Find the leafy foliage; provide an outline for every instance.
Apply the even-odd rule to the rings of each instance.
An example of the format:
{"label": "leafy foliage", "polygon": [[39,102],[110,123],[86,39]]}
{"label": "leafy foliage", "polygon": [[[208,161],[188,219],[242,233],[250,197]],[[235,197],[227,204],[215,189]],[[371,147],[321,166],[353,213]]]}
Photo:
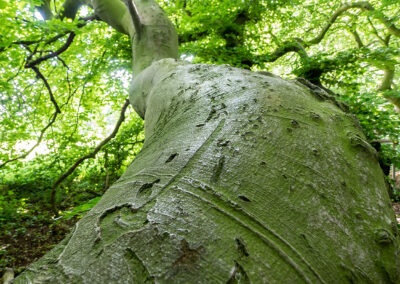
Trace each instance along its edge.
{"label": "leafy foliage", "polygon": [[[79,158],[89,154],[112,132],[127,94],[130,79],[131,59],[130,40],[94,17],[90,8],[83,6],[74,20],[56,16],[44,21],[37,8],[47,2],[38,0],[0,0],[0,161],[0,224],[6,228],[5,235],[19,235],[33,223],[54,223],[54,213],[72,220],[79,217],[95,204],[101,194],[121,175],[140,149],[144,139],[143,121],[129,108],[125,120],[115,137],[102,148],[96,156],[84,161],[55,189],[54,184]],[[177,28],[180,44],[181,58],[196,63],[228,64],[254,70],[267,70],[286,78],[304,77],[313,83],[329,89],[350,106],[351,111],[357,116],[370,141],[381,142],[380,157],[387,164],[400,167],[399,143],[400,117],[396,108],[400,106],[399,84],[400,38],[384,24],[386,18],[395,28],[400,26],[400,2],[390,0],[369,2],[373,9],[356,7],[344,9],[342,1],[312,0],[303,1],[293,0],[278,1],[260,0],[231,1],[201,0],[160,0],[159,2]],[[50,7],[54,14],[60,14],[62,0],[54,0]],[[386,88],[382,88],[388,69],[393,75]],[[0,263],[0,268],[15,263],[15,259]],[[51,202],[53,192],[58,211],[54,212]]]}

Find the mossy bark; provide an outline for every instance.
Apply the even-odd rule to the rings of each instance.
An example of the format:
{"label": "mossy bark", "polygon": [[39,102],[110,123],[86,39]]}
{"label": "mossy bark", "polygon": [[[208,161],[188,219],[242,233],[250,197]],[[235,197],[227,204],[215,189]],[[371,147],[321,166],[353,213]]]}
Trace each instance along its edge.
{"label": "mossy bark", "polygon": [[167,59],[156,62],[138,76],[131,91],[131,103],[146,118],[146,141],[142,150],[119,181],[110,188],[98,204],[77,224],[68,238],[17,278],[16,283],[399,283],[399,237],[384,178],[373,148],[367,143],[355,117],[341,110],[342,106],[317,87],[300,81],[289,81],[227,66],[193,65]]}

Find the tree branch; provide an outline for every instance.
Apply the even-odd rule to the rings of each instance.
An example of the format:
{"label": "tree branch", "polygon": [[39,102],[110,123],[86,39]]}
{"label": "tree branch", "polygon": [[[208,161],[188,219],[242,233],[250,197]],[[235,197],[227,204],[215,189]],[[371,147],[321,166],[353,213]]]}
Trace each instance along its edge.
{"label": "tree branch", "polygon": [[78,0],[66,0],[63,4],[61,13],[60,14],[61,19],[63,19],[65,17],[72,19],[74,19],[80,7],[84,4],[82,1]]}
{"label": "tree branch", "polygon": [[[345,12],[350,9],[356,8],[372,12],[377,12],[374,8],[370,3],[365,1],[360,1],[362,2],[346,3],[344,4],[337,9],[335,11],[329,19],[327,23],[316,37],[310,40],[305,42],[300,39],[294,40],[296,41],[286,42],[284,46],[277,48],[272,54],[268,55],[263,55],[262,58],[264,58],[266,62],[272,62],[289,52],[298,52],[301,57],[301,55],[299,52],[304,50],[308,47],[320,43],[330,28],[341,15]],[[400,37],[400,30],[388,19],[382,14],[375,13],[374,16],[382,22],[388,29],[391,34],[395,35]],[[362,44],[360,37],[352,32],[356,40],[358,45]],[[386,41],[380,37],[377,32],[371,21],[369,20],[376,34],[382,42]]]}
{"label": "tree branch", "polygon": [[284,55],[290,52],[294,52],[299,53],[300,57],[304,59],[308,57],[306,51],[301,43],[301,42],[300,38],[296,40],[291,42],[287,42],[282,46],[277,48],[273,53],[266,55],[256,56],[261,60],[267,62],[273,62],[275,61]]}
{"label": "tree branch", "polygon": [[362,48],[364,45],[359,34],[358,33],[355,26],[351,26],[350,28],[349,26],[349,30],[350,32],[353,36],[357,44],[357,46],[358,48]]}
{"label": "tree branch", "polygon": [[[107,23],[118,31],[122,33],[126,34],[133,38],[134,34],[134,27],[131,21],[129,12],[127,8],[121,1],[103,0],[93,0],[89,1],[87,0],[84,2],[90,2],[90,5],[94,10],[97,16],[102,20]],[[73,1],[78,1],[76,0],[70,0]]]}
{"label": "tree branch", "polygon": [[96,155],[101,149],[104,146],[112,139],[115,137],[120,127],[125,119],[125,112],[129,105],[129,100],[127,99],[122,107],[120,114],[119,120],[118,120],[112,133],[107,137],[90,153],[78,159],[65,173],[61,175],[57,181],[54,184],[52,188],[51,197],[51,203],[53,208],[57,207],[56,206],[55,198],[56,190],[61,183],[69,176],[73,173],[78,166],[87,159],[94,158]]}
{"label": "tree branch", "polygon": [[384,39],[380,36],[376,28],[372,22],[369,16],[367,19],[372,28],[373,32],[372,33],[376,35],[376,36],[379,40],[380,42],[381,40],[381,43],[385,44],[385,43]]}
{"label": "tree branch", "polygon": [[372,5],[367,2],[366,1],[366,5],[365,10],[372,11],[370,12],[375,12],[373,16],[379,20],[385,25],[389,32],[391,34],[395,36],[400,38],[400,29],[396,27],[394,23],[386,17],[383,13],[379,12],[376,12],[376,11]]}
{"label": "tree branch", "polygon": [[13,162],[17,160],[26,158],[41,142],[43,138],[44,134],[50,126],[52,126],[56,119],[58,114],[58,112],[54,112],[50,121],[41,131],[38,139],[36,143],[33,147],[23,154],[19,156],[12,159],[8,160],[0,165],[0,169],[9,163]]}
{"label": "tree branch", "polygon": [[54,17],[53,16],[50,6],[50,0],[43,0],[42,5],[38,6],[36,6],[37,9],[43,18],[44,20],[48,20]]}
{"label": "tree branch", "polygon": [[[33,147],[23,154],[17,157],[8,160],[0,165],[0,169],[9,163],[10,163],[20,159],[26,158],[41,142],[45,133],[49,127],[53,125],[58,115],[61,111],[56,100],[49,84],[47,80],[44,76],[40,71],[36,65],[48,59],[55,57],[62,61],[63,60],[57,56],[65,51],[70,45],[75,37],[75,33],[71,32],[67,32],[67,33],[55,36],[44,44],[49,44],[55,41],[65,35],[69,33],[69,37],[64,45],[58,50],[47,55],[25,64],[25,68],[30,68],[36,73],[37,77],[41,79],[49,93],[50,99],[55,109],[55,111],[50,121],[41,131],[38,139],[36,143]],[[15,42],[12,44],[20,44],[27,45],[37,43],[41,41],[23,41]],[[93,20],[96,16],[92,15],[81,19],[87,21]],[[30,57],[37,52],[37,46],[30,56]],[[78,28],[83,26],[87,23],[79,23]],[[64,67],[66,65],[64,61],[63,63]],[[29,62],[29,56],[28,59]]]}
{"label": "tree branch", "polygon": [[[96,19],[96,15],[93,14],[86,17],[80,18],[79,20],[84,22],[82,22],[77,24],[77,27],[80,28],[86,25],[87,23],[88,22],[93,20]],[[11,43],[13,44],[26,45],[30,45],[42,42],[44,40],[43,38],[39,40],[30,40],[32,41],[25,40],[15,41]],[[52,43],[63,37],[68,34],[72,33],[72,31],[67,31],[67,32],[57,35],[52,38],[51,38],[44,43],[44,45],[47,45]]]}
{"label": "tree branch", "polygon": [[32,61],[26,63],[25,68],[31,68],[40,63],[51,58],[56,57],[68,49],[68,48],[72,43],[75,37],[75,33],[74,32],[70,32],[70,34],[65,44],[60,48],[56,51],[46,55],[42,57],[40,57]]}
{"label": "tree branch", "polygon": [[7,164],[20,159],[26,158],[41,142],[46,131],[49,127],[53,125],[58,115],[61,111],[54,97],[53,93],[49,84],[44,76],[36,66],[31,67],[31,69],[36,73],[37,77],[41,79],[43,82],[45,86],[48,91],[50,98],[55,108],[55,111],[50,121],[41,131],[38,139],[36,143],[33,147],[23,154],[15,158],[13,158],[1,164],[0,163],[0,168],[4,167]]}
{"label": "tree branch", "polygon": [[315,38],[308,41],[307,41],[306,45],[307,47],[312,45],[317,44],[323,39],[329,29],[334,23],[340,15],[341,15],[345,12],[350,9],[359,7],[361,3],[365,3],[363,2],[357,2],[353,3],[346,3],[339,7],[331,16],[326,24],[320,32]]}
{"label": "tree branch", "polygon": [[[346,3],[344,4],[337,9],[335,11],[331,16],[326,24],[320,32],[316,37],[308,41],[304,41],[301,39],[297,39],[287,42],[282,46],[278,47],[275,51],[270,54],[260,55],[262,56],[256,56],[260,61],[269,62],[273,62],[282,56],[289,52],[297,52],[303,60],[308,58],[307,54],[305,49],[313,45],[320,43],[330,28],[340,16],[348,10],[355,8],[360,9],[365,11],[374,12],[372,15],[376,18],[380,20],[388,29],[390,34],[395,35],[400,37],[400,30],[382,13],[377,13],[373,6],[369,2],[365,1],[360,1],[362,2]],[[357,43],[358,47],[362,47],[363,45],[360,37],[355,29],[349,31],[351,31]],[[382,39],[377,32],[371,21],[369,20],[376,34],[381,41],[387,46],[390,39],[390,36]]]}
{"label": "tree branch", "polygon": [[287,42],[282,46],[277,48],[272,54],[268,55],[262,55],[266,62],[273,62],[282,56],[289,52],[297,52],[303,58],[307,57],[305,52],[305,48],[309,47],[316,44],[320,43],[330,28],[340,15],[341,15],[348,10],[352,8],[359,8],[366,2],[358,2],[354,3],[346,3],[337,9],[329,19],[327,23],[317,36],[315,38],[305,42],[301,39],[297,39],[293,41]]}
{"label": "tree branch", "polygon": [[383,96],[391,103],[394,105],[395,109],[399,114],[400,112],[400,97],[395,95],[391,95],[390,92],[391,91],[395,73],[395,67],[393,66],[387,65],[385,69],[384,70],[384,74],[383,79],[381,83],[377,89],[378,92],[383,92]]}
{"label": "tree branch", "polygon": [[393,68],[389,68],[389,65],[388,67],[384,69],[384,76],[382,81],[380,85],[377,90],[381,92],[386,91],[391,89],[391,86],[393,82],[395,71],[395,69]]}
{"label": "tree branch", "polygon": [[49,84],[48,83],[46,79],[36,66],[32,66],[31,68],[43,82],[47,89],[50,97],[50,99],[54,106],[56,110],[56,113],[61,113],[61,111],[56,101],[52,91]]}
{"label": "tree branch", "polygon": [[305,47],[319,43],[324,37],[327,32],[332,25],[337,19],[341,15],[345,12],[350,9],[356,8],[367,11],[374,12],[373,16],[378,19],[386,26],[390,33],[400,38],[400,30],[382,13],[378,13],[375,9],[369,2],[365,1],[360,1],[362,2],[346,3],[344,4],[335,11],[330,18],[325,26],[315,38],[306,42]]}
{"label": "tree branch", "polygon": [[140,23],[140,19],[135,3],[131,0],[122,0],[128,8],[133,24],[135,28],[136,36],[137,34],[137,39],[140,40],[143,30],[142,32],[143,26],[141,22]]}

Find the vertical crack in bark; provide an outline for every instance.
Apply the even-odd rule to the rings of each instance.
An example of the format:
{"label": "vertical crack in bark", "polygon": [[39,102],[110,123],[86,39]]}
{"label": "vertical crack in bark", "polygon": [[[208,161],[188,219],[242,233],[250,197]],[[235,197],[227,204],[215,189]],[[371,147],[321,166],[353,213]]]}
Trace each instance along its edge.
{"label": "vertical crack in bark", "polygon": [[217,165],[216,163],[215,167],[213,171],[213,174],[210,181],[214,183],[218,181],[220,176],[222,172],[223,167],[225,162],[225,157],[223,154],[218,160]]}
{"label": "vertical crack in bark", "polygon": [[249,255],[249,254],[247,250],[246,244],[245,244],[243,239],[239,237],[235,239],[237,245],[237,249],[239,253],[239,256],[241,257],[245,256],[243,257],[248,257]]}
{"label": "vertical crack in bark", "polygon": [[233,284],[238,283],[249,284],[251,283],[248,276],[246,272],[240,264],[235,260],[234,262],[235,264],[232,270],[230,277],[226,283],[227,284]]}

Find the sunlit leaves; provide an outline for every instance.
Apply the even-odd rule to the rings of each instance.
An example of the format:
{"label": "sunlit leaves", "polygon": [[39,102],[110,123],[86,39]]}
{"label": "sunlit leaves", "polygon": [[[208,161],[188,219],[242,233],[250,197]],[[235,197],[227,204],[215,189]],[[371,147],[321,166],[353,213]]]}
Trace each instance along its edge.
{"label": "sunlit leaves", "polygon": [[[77,34],[67,50],[58,55],[39,63],[37,66],[48,82],[61,111],[55,122],[45,133],[42,143],[26,159],[18,160],[1,169],[0,184],[7,183],[18,187],[22,184],[26,184],[23,190],[47,192],[57,178],[81,156],[87,154],[105,137],[109,135],[118,117],[121,106],[127,96],[127,89],[130,79],[130,42],[127,37],[117,33],[102,22],[54,18],[45,22],[35,16],[35,5],[40,5],[40,1],[18,1],[13,5],[8,5],[0,14],[2,36],[0,38],[0,99],[1,103],[0,114],[0,164],[25,152],[36,143],[41,131],[53,115],[54,107],[49,98],[49,92],[33,71],[26,67],[26,63],[53,53],[64,46],[71,32]],[[135,140],[143,128],[141,120],[131,112],[120,132],[133,134],[118,134],[115,140],[120,141],[117,147],[108,149],[109,172],[113,181],[121,174],[126,165],[140,148],[141,143]],[[85,162],[63,186],[59,196],[61,201],[69,182],[80,181],[68,190],[86,190],[79,188],[78,184],[92,175],[97,178],[99,195],[102,191],[102,184],[105,179],[103,156],[105,152],[99,152],[97,160]],[[132,131],[127,131],[125,127],[133,127]],[[53,2],[60,7],[61,1]],[[118,152],[118,157],[114,157],[114,151]],[[125,135],[122,142],[119,135]],[[97,168],[97,172],[88,170]]]}

